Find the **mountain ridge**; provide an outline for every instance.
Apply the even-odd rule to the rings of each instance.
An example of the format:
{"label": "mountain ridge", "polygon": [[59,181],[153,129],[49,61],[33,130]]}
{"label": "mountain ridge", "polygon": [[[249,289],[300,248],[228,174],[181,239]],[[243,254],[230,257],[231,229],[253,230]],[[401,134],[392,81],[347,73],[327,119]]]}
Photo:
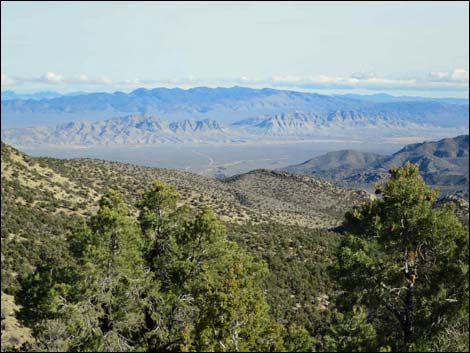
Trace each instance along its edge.
{"label": "mountain ridge", "polygon": [[134,114],[149,114],[161,116],[168,120],[183,120],[189,117],[196,120],[211,119],[223,123],[228,123],[265,114],[280,114],[298,110],[324,115],[337,111],[353,111],[370,116],[380,115],[419,122],[426,122],[440,126],[468,125],[468,104],[455,104],[445,101],[430,100],[426,101],[410,101],[376,102],[341,96],[332,96],[310,93],[266,88],[256,89],[236,86],[227,88],[223,87],[212,88],[198,87],[185,90],[176,88],[137,89],[129,93],[117,92],[111,93],[101,92],[73,95],[64,95],[50,99],[36,100],[1,100],[2,123],[8,127],[38,126],[46,124],[54,126],[60,123],[86,118],[90,120],[103,120],[107,117]]}
{"label": "mountain ridge", "polygon": [[2,140],[16,144],[42,145],[78,145],[143,144],[180,143],[198,141],[203,138],[207,140],[216,139],[226,139],[230,137],[218,122],[207,119],[201,120],[194,120],[188,119],[181,121],[169,123],[158,117],[147,115],[129,115],[124,117],[119,117],[97,122],[79,121],[60,124],[54,129],[46,127],[38,128],[26,128],[2,130]]}
{"label": "mountain ridge", "polygon": [[[308,176],[298,175],[282,171],[275,171],[263,169],[253,171],[222,180],[182,171],[142,166],[87,158],[71,159],[63,159],[30,157],[2,141],[2,179],[9,180],[15,179],[20,186],[31,191],[40,186],[44,189],[44,197],[50,197],[60,204],[65,196],[58,189],[61,185],[73,195],[69,198],[74,205],[67,206],[79,213],[96,205],[97,195],[103,193],[110,188],[119,190],[130,197],[129,203],[134,204],[140,189],[155,179],[160,179],[173,186],[188,199],[188,204],[192,207],[204,201],[212,206],[221,219],[243,222],[264,222],[272,220],[286,224],[301,224],[314,227],[338,225],[346,208],[357,204],[373,196],[366,192],[338,187],[327,181]],[[258,185],[263,185],[264,192],[257,192]],[[320,199],[324,201],[322,205],[316,203]],[[306,209],[303,204],[311,205]]]}
{"label": "mountain ridge", "polygon": [[372,115],[354,111],[335,111],[323,114],[296,110],[291,112],[261,115],[254,118],[242,119],[228,125],[209,118],[197,119],[189,118],[173,121],[149,114],[133,114],[100,121],[88,121],[84,120],[60,123],[53,128],[47,126],[23,128],[2,129],[1,134],[4,141],[17,146],[46,145],[132,145],[149,145],[165,143],[191,143],[195,142],[208,144],[215,143],[256,143],[261,141],[276,142],[285,139],[289,140],[314,138],[327,139],[332,138],[369,140],[373,139],[378,140],[388,137],[406,136],[411,130],[430,135],[455,134],[464,128],[438,128],[430,122],[420,122],[420,118],[413,120],[409,120],[380,113]]}
{"label": "mountain ridge", "polygon": [[469,181],[469,135],[461,135],[451,138],[446,138],[436,141],[428,141],[408,145],[391,155],[385,156],[350,150],[334,151],[311,159],[299,164],[286,167],[281,169],[286,171],[321,177],[344,186],[355,187],[361,186],[371,190],[374,183],[381,181],[386,177],[390,168],[394,166],[401,166],[407,161],[420,164],[420,171],[426,182],[431,185],[441,187],[446,191],[464,190],[468,195]]}

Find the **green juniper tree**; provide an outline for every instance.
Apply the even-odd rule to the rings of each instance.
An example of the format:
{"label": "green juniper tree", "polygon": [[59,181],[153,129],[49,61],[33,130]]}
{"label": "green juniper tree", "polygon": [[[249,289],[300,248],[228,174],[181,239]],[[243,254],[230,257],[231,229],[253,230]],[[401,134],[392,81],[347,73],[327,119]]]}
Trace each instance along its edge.
{"label": "green juniper tree", "polygon": [[336,320],[325,337],[325,341],[327,346],[328,351],[343,352],[375,351],[377,347],[377,337],[376,332],[372,324],[368,322],[366,312],[363,307],[354,306],[351,311],[349,311],[344,314],[340,312],[336,312]]}
{"label": "green juniper tree", "polygon": [[388,346],[397,351],[432,350],[434,340],[447,329],[468,321],[469,282],[468,277],[469,243],[468,230],[455,216],[450,207],[432,208],[438,192],[427,187],[419,174],[418,166],[408,163],[402,167],[390,169],[390,179],[375,192],[382,197],[366,203],[346,215],[345,226],[347,230],[338,253],[335,275],[344,292],[337,300],[341,308],[350,308],[357,304],[367,307],[369,320],[374,326],[382,346]]}
{"label": "green juniper tree", "polygon": [[80,309],[99,324],[98,337],[100,341],[98,348],[102,349],[101,344],[105,345],[106,349],[127,350],[127,347],[134,347],[139,340],[138,335],[143,318],[140,298],[146,287],[146,275],[141,254],[142,244],[137,224],[130,218],[128,209],[119,193],[115,192],[110,192],[101,199],[98,214],[91,218],[90,225],[92,238],[85,251],[84,256],[85,267],[83,280],[86,284],[83,295],[86,299],[86,303],[81,303]]}
{"label": "green juniper tree", "polygon": [[[246,351],[265,350],[282,347],[282,335],[277,331],[281,329],[272,321],[269,315],[269,308],[266,302],[264,294],[260,288],[263,276],[267,275],[267,269],[263,264],[255,263],[251,257],[243,252],[235,243],[227,241],[224,237],[224,230],[217,221],[214,214],[209,209],[204,209],[194,220],[189,233],[196,239],[208,242],[204,248],[207,255],[201,254],[203,257],[195,276],[192,288],[195,303],[198,308],[198,316],[195,322],[193,336],[193,346],[196,351]],[[202,239],[205,235],[209,236],[207,240]]]}
{"label": "green juniper tree", "polygon": [[[130,218],[128,209],[119,192],[108,192],[100,201],[100,207],[96,215],[92,217],[84,231],[78,233],[80,239],[74,241],[73,245],[76,252],[81,255],[77,282],[61,285],[75,288],[78,299],[70,302],[62,295],[50,300],[60,312],[57,319],[46,321],[38,338],[39,348],[48,349],[59,346],[64,350],[81,351],[95,350],[100,351],[119,351],[138,350],[142,345],[140,335],[142,323],[144,318],[141,297],[147,286],[147,278],[141,253],[142,244],[137,224]],[[81,242],[81,246],[76,245]]]}
{"label": "green juniper tree", "polygon": [[147,340],[150,350],[219,351],[250,350],[282,348],[282,337],[272,333],[280,328],[269,317],[269,309],[260,286],[262,276],[267,272],[264,264],[254,263],[251,257],[243,253],[236,244],[226,239],[224,227],[220,224],[211,210],[205,208],[193,218],[189,217],[187,208],[178,206],[178,195],[173,188],[157,180],[142,196],[139,218],[144,239],[145,259],[155,279],[161,283],[161,292],[163,303],[149,297],[147,302],[152,304],[146,309]]}
{"label": "green juniper tree", "polygon": [[292,323],[287,330],[272,319],[262,286],[268,271],[265,263],[255,261],[233,242],[227,240],[226,231],[209,208],[193,211],[179,204],[179,196],[173,188],[157,180],[143,194],[139,207],[138,223],[133,219],[119,192],[109,192],[100,200],[99,209],[69,240],[70,253],[75,259],[74,266],[57,268],[52,264],[32,277],[30,294],[37,300],[32,313],[39,323],[35,332],[36,343],[32,349],[48,351],[281,351],[286,347],[293,350],[311,350],[313,342],[306,330]]}

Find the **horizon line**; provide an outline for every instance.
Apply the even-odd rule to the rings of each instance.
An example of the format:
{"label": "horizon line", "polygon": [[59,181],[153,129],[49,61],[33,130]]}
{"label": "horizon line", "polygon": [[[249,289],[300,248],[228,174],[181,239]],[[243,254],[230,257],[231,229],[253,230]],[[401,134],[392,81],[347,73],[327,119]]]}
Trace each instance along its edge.
{"label": "horizon line", "polygon": [[[318,90],[306,90],[285,87],[285,89],[279,88],[275,88],[267,86],[258,88],[254,87],[237,85],[225,86],[215,86],[201,85],[203,86],[185,87],[176,87],[156,86],[152,88],[140,87],[129,90],[114,89],[106,90],[69,90],[71,91],[41,89],[35,90],[29,90],[1,89],[1,94],[9,92],[16,94],[28,94],[53,93],[65,96],[75,93],[81,93],[84,95],[101,93],[112,94],[120,93],[129,94],[139,90],[143,91],[164,90],[174,90],[189,91],[199,89],[207,89],[211,90],[222,89],[230,89],[239,88],[258,91],[265,90],[269,90],[283,92],[290,92],[312,94],[324,96],[346,96],[350,95],[359,96],[386,96],[396,98],[415,98],[438,99],[453,99],[468,100],[470,97],[445,96],[435,97],[412,94],[408,95],[406,94],[394,95],[386,92],[390,90],[373,90],[372,92],[362,93],[356,93],[357,89],[319,89],[322,91],[345,91],[349,93],[319,93]],[[372,90],[364,90],[368,92]]]}

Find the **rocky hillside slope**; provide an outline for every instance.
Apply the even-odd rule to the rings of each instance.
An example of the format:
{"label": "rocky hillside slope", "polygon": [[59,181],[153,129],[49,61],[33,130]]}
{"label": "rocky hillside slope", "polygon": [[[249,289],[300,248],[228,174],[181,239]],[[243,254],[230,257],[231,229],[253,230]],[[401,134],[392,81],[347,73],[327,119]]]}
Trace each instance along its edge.
{"label": "rocky hillside slope", "polygon": [[401,166],[407,161],[419,164],[421,173],[427,183],[441,189],[444,193],[456,191],[468,192],[469,182],[469,135],[462,135],[451,138],[408,145],[390,156],[385,156],[348,150],[333,152],[311,159],[300,164],[287,167],[283,170],[324,178],[344,186],[372,189],[374,183],[383,180],[392,166]]}

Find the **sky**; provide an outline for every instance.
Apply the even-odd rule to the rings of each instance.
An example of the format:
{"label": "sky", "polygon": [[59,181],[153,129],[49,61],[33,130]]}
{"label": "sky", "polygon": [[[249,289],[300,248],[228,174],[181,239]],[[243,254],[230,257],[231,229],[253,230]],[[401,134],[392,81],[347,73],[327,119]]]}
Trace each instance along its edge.
{"label": "sky", "polygon": [[128,91],[140,87],[164,87],[227,86],[268,87],[327,93],[353,93],[370,94],[383,92],[395,95],[448,96],[469,98],[469,3],[465,2],[259,2],[33,2],[3,1],[1,5],[1,89],[22,92],[49,90],[62,92],[81,91]]}

